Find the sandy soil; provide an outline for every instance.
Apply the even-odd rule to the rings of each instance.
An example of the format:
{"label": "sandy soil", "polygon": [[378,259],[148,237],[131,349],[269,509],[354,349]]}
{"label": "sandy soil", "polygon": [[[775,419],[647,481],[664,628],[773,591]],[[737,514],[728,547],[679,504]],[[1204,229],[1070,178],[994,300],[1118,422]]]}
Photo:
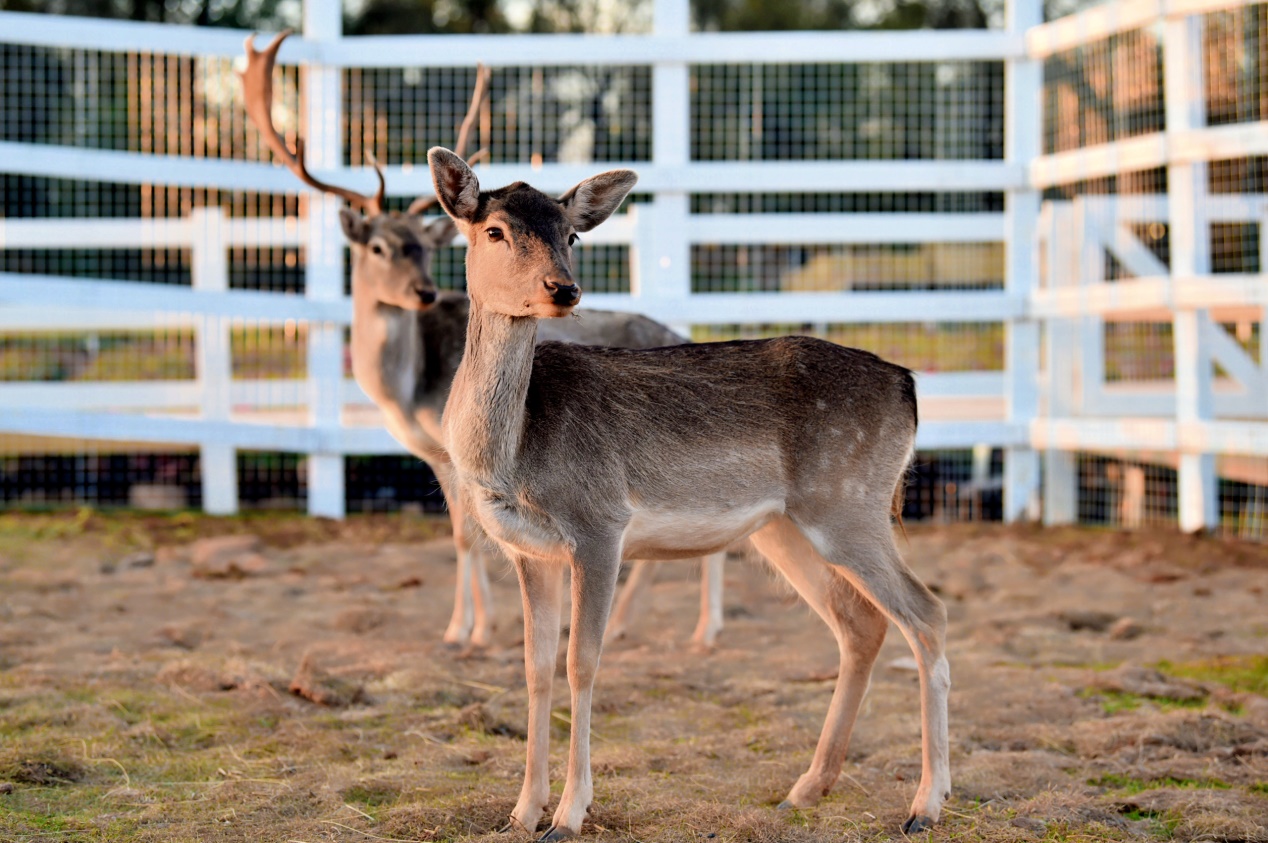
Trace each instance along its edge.
{"label": "sandy soil", "polygon": [[[458,654],[439,644],[452,593],[453,551],[435,523],[387,518],[313,527],[286,520],[165,523],[96,517],[76,520],[5,518],[0,525],[0,840],[434,840],[489,836],[513,807],[522,771],[525,712],[518,589],[509,570],[496,577],[497,643],[488,653]],[[954,792],[935,840],[1268,840],[1268,548],[1154,532],[1133,534],[963,525],[911,528],[906,557],[949,604]],[[902,638],[891,630],[860,718],[844,776],[820,807],[788,814],[774,808],[808,763],[831,690],[836,649],[825,627],[760,564],[735,558],[726,577],[727,624],[716,652],[701,656],[687,647],[699,595],[693,566],[665,564],[629,637],[606,651],[595,698],[596,803],[585,833],[594,840],[874,840],[897,838],[920,772],[917,683]],[[553,777],[562,774],[568,715],[565,683],[557,682]],[[186,540],[208,533],[253,533],[261,539],[193,544]]]}

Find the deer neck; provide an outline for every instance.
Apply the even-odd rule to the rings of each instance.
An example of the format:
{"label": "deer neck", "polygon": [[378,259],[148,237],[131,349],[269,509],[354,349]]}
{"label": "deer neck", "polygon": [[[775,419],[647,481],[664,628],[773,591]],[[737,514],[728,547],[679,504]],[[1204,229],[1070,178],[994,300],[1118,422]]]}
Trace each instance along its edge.
{"label": "deer neck", "polygon": [[354,315],[351,331],[351,343],[353,375],[360,387],[384,411],[404,419],[412,414],[416,386],[422,374],[418,369],[423,356],[419,353],[422,342],[420,327],[416,314],[381,302],[368,295],[357,296],[354,289],[353,302]]}
{"label": "deer neck", "polygon": [[505,316],[485,308],[472,297],[464,356],[455,377],[444,420],[446,440],[451,456],[460,472],[476,483],[491,488],[505,487],[511,481],[524,430],[526,401],[533,364],[537,333],[537,319]]}

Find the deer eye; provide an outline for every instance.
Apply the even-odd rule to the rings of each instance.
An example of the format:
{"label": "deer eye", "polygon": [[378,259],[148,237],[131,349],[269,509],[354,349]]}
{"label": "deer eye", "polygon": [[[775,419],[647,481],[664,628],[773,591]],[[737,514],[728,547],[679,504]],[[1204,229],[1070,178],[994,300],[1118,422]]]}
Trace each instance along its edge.
{"label": "deer eye", "polygon": [[575,245],[579,240],[579,236],[575,233],[569,234],[568,242],[570,247]]}
{"label": "deer eye", "polygon": [[376,255],[382,256],[384,252],[383,248],[377,243],[373,243],[371,246],[371,252]]}
{"label": "deer eye", "polygon": [[501,228],[491,227],[486,230],[490,241],[497,242],[504,240],[504,234]]}

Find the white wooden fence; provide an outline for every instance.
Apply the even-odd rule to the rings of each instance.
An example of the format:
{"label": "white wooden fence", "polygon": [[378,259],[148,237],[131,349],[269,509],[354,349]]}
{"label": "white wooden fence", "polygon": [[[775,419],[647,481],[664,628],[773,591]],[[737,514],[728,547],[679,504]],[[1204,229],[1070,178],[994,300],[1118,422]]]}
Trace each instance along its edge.
{"label": "white wooden fence", "polygon": [[[305,1],[303,36],[286,42],[278,61],[301,65],[310,167],[320,179],[369,187],[368,173],[342,165],[340,69],[351,67],[442,67],[568,64],[651,65],[652,161],[631,163],[652,200],[593,232],[587,243],[629,244],[632,264],[631,294],[588,294],[588,306],[639,311],[676,326],[779,323],[1003,322],[1005,329],[1004,371],[922,374],[920,448],[1004,448],[1004,518],[1038,517],[1057,524],[1075,517],[1074,453],[1132,449],[1178,453],[1184,528],[1214,525],[1215,461],[1221,453],[1268,457],[1268,400],[1263,367],[1223,338],[1211,319],[1212,307],[1252,308],[1261,322],[1268,291],[1263,277],[1211,277],[1201,228],[1215,218],[1265,220],[1264,197],[1205,198],[1204,160],[1268,152],[1268,124],[1203,128],[1193,43],[1203,12],[1238,5],[1226,0],[1129,0],[1043,25],[1039,0],[1009,0],[1005,30],[871,33],[691,34],[686,0],[656,0],[654,33],[634,36],[344,37],[338,0]],[[185,444],[201,449],[204,508],[229,513],[237,508],[236,449],[307,453],[310,513],[338,518],[344,511],[344,455],[401,451],[365,410],[367,399],[343,374],[343,336],[352,312],[343,291],[343,245],[334,198],[310,196],[305,217],[243,220],[209,208],[181,220],[0,219],[0,249],[111,246],[190,248],[193,288],[0,272],[0,331],[139,330],[164,325],[192,326],[198,334],[196,382],[0,383],[0,433]],[[1002,161],[692,161],[690,66],[700,63],[761,63],[1001,61],[1005,67],[1005,151]],[[1001,242],[1006,248],[1002,290],[737,293],[692,292],[692,244],[849,244]],[[1150,22],[1165,22],[1167,131],[1099,147],[1042,156],[1040,98],[1045,56]],[[293,193],[297,187],[286,170],[265,164],[0,141],[0,172],[68,178]],[[2,13],[0,42],[113,51],[237,57],[245,33]],[[692,193],[907,192],[994,191],[1004,193],[1003,213],[692,214]],[[1149,309],[1175,312],[1177,382],[1157,385],[1142,399],[1120,400],[1097,374],[1097,319]],[[234,322],[307,322],[307,379],[263,384],[231,378],[229,331]],[[229,290],[227,249],[242,245],[307,247],[304,296]],[[1169,167],[1172,194],[1133,203],[1090,198],[1041,206],[1041,190],[1051,185],[1153,165]],[[594,165],[483,165],[480,180],[492,186],[522,179],[548,190],[562,190],[593,171]],[[1122,220],[1169,220],[1174,245],[1170,272],[1132,245]],[[386,173],[392,195],[429,193],[426,167],[397,163]],[[1140,278],[1108,284],[1095,274],[1097,248],[1108,248]],[[1216,360],[1237,386],[1212,381],[1210,360]],[[301,406],[291,418],[267,409]],[[1048,282],[1040,286],[1041,253]]]}

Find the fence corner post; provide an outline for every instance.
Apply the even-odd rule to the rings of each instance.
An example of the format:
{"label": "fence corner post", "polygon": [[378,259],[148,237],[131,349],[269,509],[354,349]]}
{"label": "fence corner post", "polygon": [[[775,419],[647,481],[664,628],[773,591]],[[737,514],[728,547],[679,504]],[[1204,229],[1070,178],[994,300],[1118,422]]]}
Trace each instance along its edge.
{"label": "fence corner post", "polygon": [[[1175,366],[1177,443],[1180,453],[1177,478],[1178,519],[1181,530],[1190,533],[1219,526],[1218,478],[1213,454],[1189,449],[1183,428],[1209,423],[1213,416],[1212,397],[1213,364],[1210,354],[1210,343],[1205,334],[1210,322],[1208,310],[1189,307],[1175,310],[1173,328]],[[1168,136],[1204,127],[1206,120],[1203,50],[1203,17],[1199,14],[1171,18],[1164,23],[1163,68],[1166,103],[1165,117]],[[1171,259],[1171,279],[1210,275],[1211,268],[1209,220],[1207,216],[1207,164],[1203,161],[1188,161],[1168,164]]]}
{"label": "fence corner post", "polygon": [[[1009,57],[1005,63],[1005,160],[1023,172],[1022,182],[1005,193],[1005,290],[1020,307],[1005,325],[1005,396],[1007,421],[1024,432],[1025,442],[1007,447],[1004,454],[1003,519],[1009,523],[1038,517],[1040,476],[1039,453],[1029,444],[1029,429],[1038,412],[1040,345],[1039,325],[1029,314],[1029,300],[1038,286],[1037,247],[1040,195],[1030,184],[1029,166],[1041,152],[1041,114],[1036,105],[1042,102],[1042,63],[1028,55]],[[1042,23],[1042,0],[1006,0],[1006,28],[1010,34],[1023,37],[1029,28]]]}

